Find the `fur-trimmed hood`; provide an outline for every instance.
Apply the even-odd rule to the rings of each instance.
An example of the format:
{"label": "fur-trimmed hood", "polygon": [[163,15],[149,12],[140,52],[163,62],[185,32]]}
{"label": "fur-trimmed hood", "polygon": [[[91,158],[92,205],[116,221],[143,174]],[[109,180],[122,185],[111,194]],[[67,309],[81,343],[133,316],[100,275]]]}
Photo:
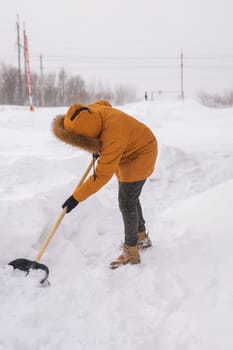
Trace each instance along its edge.
{"label": "fur-trimmed hood", "polygon": [[91,153],[98,153],[100,152],[102,147],[102,143],[100,139],[97,137],[92,137],[79,134],[73,131],[69,131],[64,127],[64,123],[66,115],[58,115],[53,121],[52,126],[52,130],[55,136],[60,140],[68,144],[82,149]]}

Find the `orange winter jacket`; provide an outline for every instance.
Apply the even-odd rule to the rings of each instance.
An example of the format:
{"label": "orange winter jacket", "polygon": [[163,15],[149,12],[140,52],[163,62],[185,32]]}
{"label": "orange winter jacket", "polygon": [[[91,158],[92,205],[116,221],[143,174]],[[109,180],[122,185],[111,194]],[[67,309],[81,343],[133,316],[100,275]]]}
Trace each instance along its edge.
{"label": "orange winter jacket", "polygon": [[134,118],[119,110],[114,108],[106,101],[98,101],[87,106],[79,104],[75,104],[70,107],[65,115],[58,116],[53,122],[53,132],[60,140],[88,151],[92,153],[99,153],[99,157],[96,169],[96,177],[91,176],[78,188],[73,193],[74,198],[79,202],[84,200],[97,191],[109,181],[115,173],[120,182],[132,182],[145,179],[153,172],[157,156],[157,142],[155,137],[151,130],[145,125]]}

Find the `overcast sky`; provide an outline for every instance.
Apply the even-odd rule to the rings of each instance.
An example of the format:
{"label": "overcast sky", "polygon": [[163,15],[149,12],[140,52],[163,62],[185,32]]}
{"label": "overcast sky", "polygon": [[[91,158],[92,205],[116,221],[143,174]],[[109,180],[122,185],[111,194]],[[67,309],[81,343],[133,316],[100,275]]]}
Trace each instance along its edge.
{"label": "overcast sky", "polygon": [[202,89],[216,90],[233,89],[233,0],[72,0],[42,0],[38,1],[22,0],[0,0],[1,4],[0,19],[0,61],[6,63],[17,65],[16,26],[16,17],[18,13],[22,32],[24,22],[28,33],[31,64],[31,70],[39,72],[39,56],[43,55],[44,72],[58,71],[62,67],[72,74],[79,74],[85,79],[96,79],[108,84],[120,83],[138,88],[142,91],[149,90],[180,90],[180,80],[179,59],[182,48],[184,53],[184,88],[189,93]]}

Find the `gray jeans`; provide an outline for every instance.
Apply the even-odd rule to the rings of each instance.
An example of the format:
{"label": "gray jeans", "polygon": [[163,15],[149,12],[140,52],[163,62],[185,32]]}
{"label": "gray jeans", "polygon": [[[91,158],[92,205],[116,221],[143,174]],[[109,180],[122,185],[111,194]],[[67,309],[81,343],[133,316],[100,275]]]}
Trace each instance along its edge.
{"label": "gray jeans", "polygon": [[135,182],[119,182],[119,190],[118,195],[119,207],[121,211],[123,219],[124,224],[125,236],[125,243],[130,246],[135,246],[137,243],[137,233],[140,232],[145,231],[145,219],[144,221],[141,205],[139,199],[140,193],[141,195],[142,188],[146,180],[143,180]]}

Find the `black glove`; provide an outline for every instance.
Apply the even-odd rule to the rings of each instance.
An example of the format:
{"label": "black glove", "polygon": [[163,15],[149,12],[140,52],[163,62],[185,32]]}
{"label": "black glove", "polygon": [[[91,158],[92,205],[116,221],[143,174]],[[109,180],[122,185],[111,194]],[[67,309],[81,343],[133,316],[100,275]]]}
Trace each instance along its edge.
{"label": "black glove", "polygon": [[99,153],[94,153],[92,154],[93,158],[93,159],[97,160],[100,156]]}
{"label": "black glove", "polygon": [[72,210],[77,206],[79,202],[72,196],[70,196],[64,203],[62,206],[63,210],[66,206],[66,213],[68,213]]}

